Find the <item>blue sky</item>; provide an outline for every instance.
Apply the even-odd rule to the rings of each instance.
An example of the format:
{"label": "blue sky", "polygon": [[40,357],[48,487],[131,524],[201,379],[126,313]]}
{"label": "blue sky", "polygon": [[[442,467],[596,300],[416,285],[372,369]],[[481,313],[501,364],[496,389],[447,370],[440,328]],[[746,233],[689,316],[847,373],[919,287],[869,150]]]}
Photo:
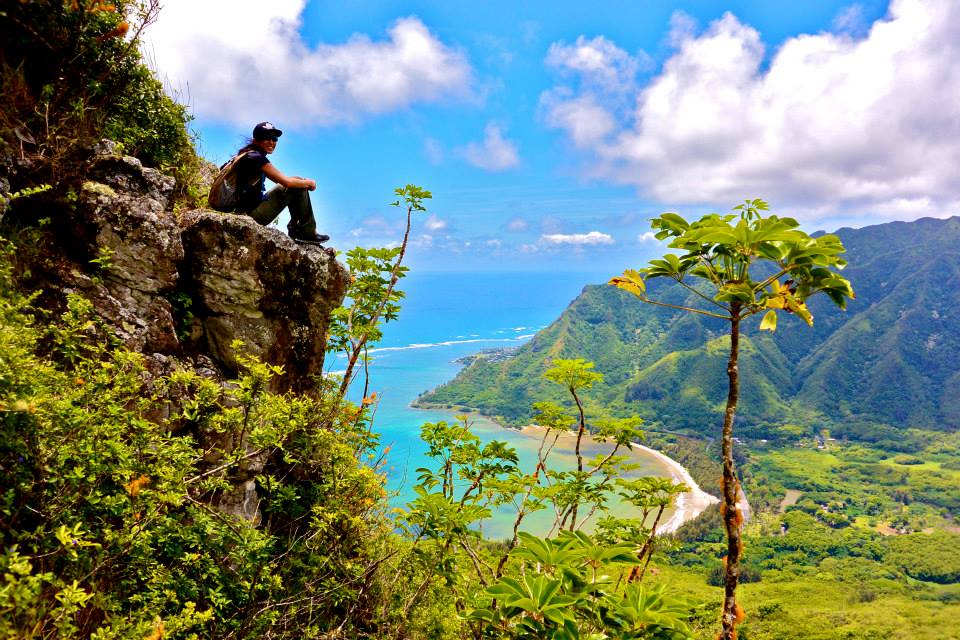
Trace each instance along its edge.
{"label": "blue sky", "polygon": [[157,22],[149,28],[144,50],[169,87],[191,105],[204,156],[219,163],[226,160],[257,121],[270,120],[286,132],[272,161],[284,173],[313,178],[320,184],[313,197],[321,229],[338,249],[395,243],[401,236],[401,214],[387,206],[395,186],[413,182],[433,191],[428,214],[416,220],[410,265],[424,271],[611,270],[639,266],[664,248],[646,235],[649,217],[670,209],[691,216],[731,207],[744,197],[767,197],[776,213],[798,217],[809,231],[960,213],[960,93],[960,8],[950,0],[739,2],[364,2],[167,0]]}

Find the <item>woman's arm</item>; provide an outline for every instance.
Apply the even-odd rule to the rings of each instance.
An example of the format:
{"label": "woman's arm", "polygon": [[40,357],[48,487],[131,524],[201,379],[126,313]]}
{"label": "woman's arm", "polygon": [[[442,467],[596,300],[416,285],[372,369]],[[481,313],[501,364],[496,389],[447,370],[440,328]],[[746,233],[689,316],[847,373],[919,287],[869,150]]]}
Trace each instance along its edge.
{"label": "woman's arm", "polygon": [[263,173],[273,182],[288,188],[292,188],[307,189],[311,191],[316,190],[316,183],[314,180],[297,177],[288,177],[281,173],[273,164],[268,162],[262,168]]}

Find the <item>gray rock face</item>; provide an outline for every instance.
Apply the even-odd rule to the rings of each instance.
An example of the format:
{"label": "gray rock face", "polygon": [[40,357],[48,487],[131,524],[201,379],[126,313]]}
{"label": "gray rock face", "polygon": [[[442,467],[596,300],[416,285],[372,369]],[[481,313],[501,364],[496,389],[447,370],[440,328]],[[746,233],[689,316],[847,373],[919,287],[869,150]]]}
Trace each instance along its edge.
{"label": "gray rock face", "polygon": [[43,254],[34,267],[41,276],[40,288],[53,294],[79,292],[92,301],[97,312],[127,347],[147,355],[155,353],[175,354],[179,349],[172,310],[169,300],[179,283],[178,266],[183,257],[180,227],[174,215],[166,210],[175,180],[143,166],[134,158],[94,154],[84,172],[84,180],[75,185],[67,197],[68,206],[61,207],[48,226],[52,242],[43,244]]}
{"label": "gray rock face", "polygon": [[86,244],[94,258],[102,260],[94,270],[102,283],[93,299],[98,312],[111,325],[129,348],[146,353],[176,353],[178,346],[171,306],[167,299],[179,284],[178,265],[183,256],[180,229],[174,216],[165,210],[174,186],[174,180],[152,169],[144,169],[136,159],[111,156],[95,156],[87,177],[92,179],[82,183],[76,207],[71,213],[72,226],[77,238]]}
{"label": "gray rock face", "polygon": [[214,361],[229,369],[236,367],[231,343],[241,339],[246,350],[268,363],[284,365],[284,374],[275,380],[278,391],[308,392],[314,385],[310,381],[322,371],[329,315],[342,301],[350,274],[330,253],[317,247],[299,245],[275,228],[263,227],[247,216],[223,214],[200,210],[184,214],[182,221],[182,240],[185,253],[182,289],[193,294],[193,312],[201,326],[207,349]]}
{"label": "gray rock face", "polygon": [[[284,370],[274,381],[274,391],[310,393],[322,371],[329,314],[342,303],[350,275],[329,251],[316,247],[298,245],[275,228],[263,227],[249,217],[198,210],[178,215],[168,209],[175,181],[133,158],[114,154],[115,146],[106,140],[95,147],[83,175],[66,194],[61,194],[38,254],[28,258],[33,287],[43,290],[53,306],[68,293],[78,292],[92,301],[96,312],[128,348],[144,353],[150,372],[158,376],[188,366],[207,378],[222,381],[237,373],[233,341],[242,340],[244,352]],[[231,487],[212,499],[219,509],[255,524],[260,520],[255,480],[267,460],[254,455],[226,478]],[[248,443],[224,440],[225,435],[199,432],[195,435],[209,455],[204,462],[213,470],[228,452],[247,451]],[[167,406],[157,407],[155,419],[164,420],[176,404],[175,397]]]}

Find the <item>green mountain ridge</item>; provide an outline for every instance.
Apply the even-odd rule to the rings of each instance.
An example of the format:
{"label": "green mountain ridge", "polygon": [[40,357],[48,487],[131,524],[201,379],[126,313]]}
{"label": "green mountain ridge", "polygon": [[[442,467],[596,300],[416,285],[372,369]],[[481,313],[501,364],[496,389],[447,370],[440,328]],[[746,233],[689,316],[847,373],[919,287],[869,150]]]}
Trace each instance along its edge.
{"label": "green mountain ridge", "polygon": [[[777,333],[759,332],[757,321],[747,322],[741,363],[742,385],[738,421],[747,435],[777,436],[781,427],[797,422],[831,428],[839,435],[862,436],[861,423],[883,424],[895,430],[914,427],[954,430],[960,425],[960,254],[960,217],[880,224],[860,229],[843,228],[837,232],[846,246],[849,265],[843,274],[852,281],[858,297],[844,314],[817,297],[810,304],[816,322],[812,329],[795,317],[782,317]],[[647,305],[608,285],[588,285],[556,320],[504,362],[478,359],[462,370],[454,380],[418,398],[419,405],[447,405],[473,409],[513,425],[532,419],[531,402],[545,398],[560,399],[559,391],[541,377],[549,362],[556,358],[583,358],[594,362],[606,379],[592,391],[593,402],[617,414],[635,413],[665,429],[696,433],[712,431],[726,394],[726,334],[724,322]],[[678,304],[695,302],[690,293],[672,282],[652,281],[651,295]]]}

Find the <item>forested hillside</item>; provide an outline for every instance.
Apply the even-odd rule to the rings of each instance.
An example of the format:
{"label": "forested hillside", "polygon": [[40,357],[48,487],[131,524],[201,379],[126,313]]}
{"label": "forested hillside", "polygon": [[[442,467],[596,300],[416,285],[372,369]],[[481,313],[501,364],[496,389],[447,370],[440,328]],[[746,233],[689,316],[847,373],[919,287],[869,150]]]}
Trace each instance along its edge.
{"label": "forested hillside", "polygon": [[[795,318],[784,318],[776,334],[759,333],[756,321],[747,325],[740,368],[744,381],[739,415],[744,433],[767,437],[790,436],[796,423],[832,429],[836,435],[875,440],[897,447],[895,430],[913,427],[953,430],[960,424],[960,375],[955,364],[960,356],[960,314],[957,310],[960,281],[960,255],[954,250],[960,240],[960,218],[927,219],[909,223],[899,222],[837,232],[846,247],[849,265],[843,274],[852,281],[858,295],[844,314],[815,297],[810,306],[816,321],[812,330]],[[554,393],[540,375],[553,358],[583,357],[594,362],[606,378],[594,394],[597,401],[614,412],[630,410],[668,429],[692,432],[711,431],[726,393],[725,373],[727,344],[722,321],[691,316],[638,303],[633,297],[608,285],[587,286],[559,318],[504,363],[477,359],[453,381],[421,397],[420,403],[470,407],[517,425],[531,418],[531,401]],[[658,297],[682,305],[689,294],[675,284],[655,283]]]}

